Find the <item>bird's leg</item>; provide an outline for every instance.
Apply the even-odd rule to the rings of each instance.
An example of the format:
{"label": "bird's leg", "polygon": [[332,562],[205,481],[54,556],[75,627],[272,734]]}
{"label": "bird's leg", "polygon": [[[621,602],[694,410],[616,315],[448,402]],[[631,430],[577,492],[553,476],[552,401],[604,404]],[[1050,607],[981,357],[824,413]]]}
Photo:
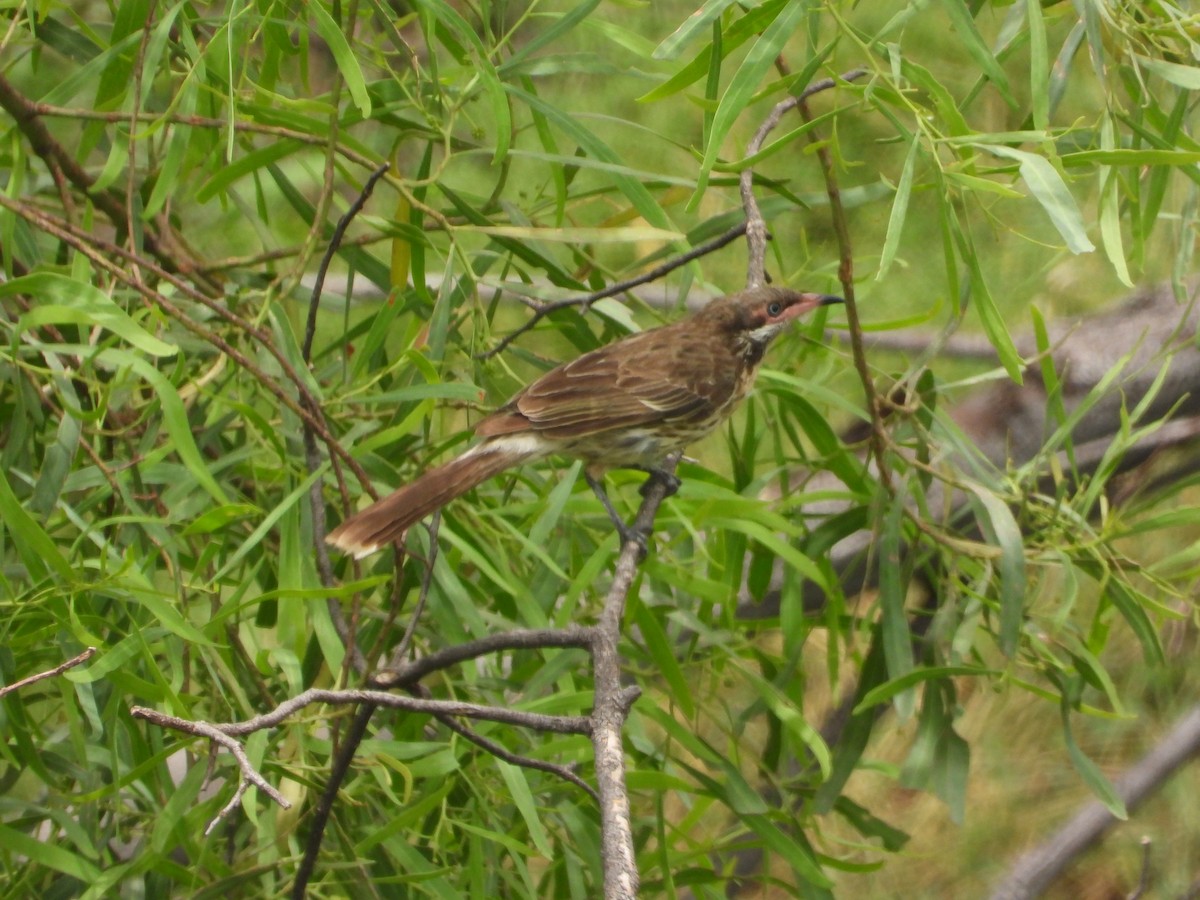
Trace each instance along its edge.
{"label": "bird's leg", "polygon": [[641,558],[644,558],[648,550],[648,539],[644,533],[626,524],[612,504],[601,477],[594,476],[585,470],[585,479],[605,509],[610,519],[620,536],[622,545],[632,541],[638,545]]}

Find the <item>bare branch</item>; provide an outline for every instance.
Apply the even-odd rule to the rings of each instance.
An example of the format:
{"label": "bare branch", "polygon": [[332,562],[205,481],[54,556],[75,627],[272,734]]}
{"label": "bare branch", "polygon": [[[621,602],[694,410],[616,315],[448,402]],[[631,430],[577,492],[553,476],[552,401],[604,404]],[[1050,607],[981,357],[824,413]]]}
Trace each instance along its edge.
{"label": "bare branch", "polygon": [[[1066,867],[1117,821],[1110,811],[1099,801],[1088,802],[1067,824],[1041,846],[1022,856],[991,895],[992,900],[1026,900],[1040,895]],[[1195,706],[1178,720],[1168,735],[1114,783],[1114,787],[1130,812],[1181,767],[1200,753],[1200,706]]]}
{"label": "bare branch", "polygon": [[[628,690],[622,687],[619,649],[626,598],[639,568],[644,548],[637,540],[628,540],[623,547],[592,638],[595,701],[591,719],[596,776],[600,803],[601,837],[605,900],[631,900],[637,895],[639,880],[633,840],[628,793],[626,786],[622,731],[631,705],[639,693],[636,688]],[[677,452],[669,456],[660,473],[653,474],[643,487],[643,499],[632,530],[648,540],[659,507],[668,494],[670,481],[681,454]]]}
{"label": "bare branch", "polygon": [[80,654],[49,670],[32,675],[11,684],[0,687],[0,698],[37,682],[60,675],[64,672],[85,662],[97,652],[97,647],[88,647]]}
{"label": "bare branch", "polygon": [[746,232],[746,223],[739,223],[720,235],[636,277],[615,283],[601,290],[582,296],[546,303],[536,308],[530,319],[504,338],[494,347],[477,355],[478,359],[485,360],[502,352],[519,337],[530,330],[544,317],[558,310],[575,306],[587,307],[598,300],[617,295],[640,285],[660,279],[670,272],[696,259],[722,248]]}
{"label": "bare branch", "polygon": [[163,727],[206,738],[211,742],[222,746],[232,754],[237,762],[241,773],[239,786],[233,799],[223,807],[209,823],[205,830],[206,836],[238,804],[251,784],[259,788],[284,809],[290,809],[292,804],[254,768],[240,742],[227,733],[224,726],[200,721],[189,721],[144,707],[134,707],[129,711],[133,717],[143,719]]}
{"label": "bare branch", "polygon": [[438,715],[438,720],[448,728],[495,756],[513,765],[549,773],[557,776],[583,790],[595,801],[600,801],[597,791],[573,771],[570,767],[513,753],[501,745],[479,734],[451,717]]}
{"label": "bare branch", "polygon": [[531,650],[547,648],[572,648],[587,649],[591,646],[593,629],[580,626],[571,626],[566,628],[517,630],[493,634],[465,643],[445,648],[422,658],[399,664],[376,673],[372,680],[373,687],[392,688],[411,685],[432,673],[484,655],[509,650]]}

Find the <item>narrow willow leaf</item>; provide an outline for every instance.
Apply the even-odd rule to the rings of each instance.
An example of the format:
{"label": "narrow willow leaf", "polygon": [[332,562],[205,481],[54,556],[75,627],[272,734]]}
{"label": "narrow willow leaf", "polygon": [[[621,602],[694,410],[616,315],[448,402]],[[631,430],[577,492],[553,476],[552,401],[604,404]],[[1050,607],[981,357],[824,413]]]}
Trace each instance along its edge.
{"label": "narrow willow leaf", "polygon": [[854,715],[864,712],[872,707],[886,702],[899,693],[926,681],[966,676],[975,677],[993,677],[1002,674],[999,670],[983,668],[975,666],[958,665],[956,666],[934,666],[917,669],[900,678],[892,679],[871,689],[858,701],[853,710]]}
{"label": "narrow willow leaf", "polygon": [[583,228],[554,228],[496,225],[459,225],[455,230],[463,232],[474,232],[526,241],[547,241],[577,244],[590,243],[635,243],[645,241],[681,241],[685,235],[678,231],[642,226]]}
{"label": "narrow willow leaf", "polygon": [[530,39],[524,41],[517,46],[514,53],[495,69],[501,76],[521,66],[523,62],[543,47],[551,45],[561,37],[585,20],[599,4],[599,0],[585,0],[585,2],[574,3],[569,12],[560,15],[555,13],[542,13],[546,16],[558,15],[558,21],[548,28],[540,29],[531,35]]}
{"label": "narrow willow leaf", "polygon": [[1092,252],[1095,248],[1087,236],[1081,213],[1061,176],[1046,158],[1037,154],[998,144],[977,144],[980,148],[999,156],[1017,161],[1022,178],[1065,241],[1069,250],[1074,253]]}
{"label": "narrow willow leaf", "polygon": [[[881,637],[888,676],[893,680],[906,676],[913,670],[914,662],[911,633],[905,610],[907,580],[901,555],[901,548],[905,543],[902,530],[905,491],[898,490],[880,526],[878,546],[880,621]],[[915,698],[911,690],[895,696],[896,712],[903,718],[909,717],[914,709]]]}
{"label": "narrow willow leaf", "polygon": [[210,176],[197,190],[196,196],[197,202],[204,203],[227,190],[234,183],[252,172],[293,155],[304,146],[300,142],[290,139],[282,139],[273,142],[253,152],[246,154],[224,166],[216,167]]}
{"label": "narrow willow leaf", "polygon": [[311,473],[283,498],[277,506],[265,515],[260,523],[210,580],[217,585],[224,576],[234,569],[242,559],[262,542],[283,516],[305,496],[313,484],[323,476],[327,467],[323,466],[315,472]]}
{"label": "narrow willow leaf", "polygon": [[323,3],[318,2],[304,5],[311,12],[316,30],[328,46],[353,102],[365,120],[371,116],[372,106],[363,73],[342,29],[325,8]]}
{"label": "narrow willow leaf", "polygon": [[0,296],[16,293],[30,294],[39,298],[39,304],[22,316],[18,324],[18,330],[54,323],[61,324],[69,323],[105,329],[139,350],[152,356],[163,357],[176,355],[178,347],[151,335],[106,294],[92,285],[53,272],[40,272],[6,281],[0,281]]}
{"label": "narrow willow leaf", "polygon": [[713,69],[713,56],[716,51],[718,61],[759,33],[773,19],[782,3],[791,0],[774,0],[750,9],[727,29],[718,28],[720,33],[720,48],[710,45],[702,48],[691,61],[660,85],[638,98],[638,102],[650,102],[660,100],[679,92],[699,79],[709,76]]}
{"label": "narrow willow leaf", "polygon": [[987,46],[979,32],[964,0],[943,0],[943,5],[949,15],[954,30],[961,42],[963,47],[987,77],[996,87],[1001,96],[1009,106],[1015,109],[1017,104],[1012,95],[1007,77],[999,63]]}
{"label": "narrow willow leaf", "polygon": [[533,842],[539,853],[546,859],[552,859],[555,854],[549,838],[542,823],[538,808],[523,769],[496,758],[495,764],[503,779],[507,788],[507,795],[517,808]]}
{"label": "narrow willow leaf", "polygon": [[1200,67],[1189,66],[1160,59],[1139,55],[1135,55],[1138,64],[1167,81],[1188,90],[1200,90]]}
{"label": "narrow willow leaf", "polygon": [[1046,88],[1050,81],[1049,57],[1045,24],[1039,0],[1026,0],[1025,7],[1029,41],[1029,63],[1030,95],[1034,128],[1041,130],[1047,130],[1049,121],[1049,92]]}
{"label": "narrow willow leaf", "polygon": [[1115,818],[1124,821],[1129,817],[1124,802],[1112,784],[1099,768],[1082,750],[1075,741],[1070,725],[1070,709],[1065,697],[1061,705],[1061,714],[1064,738],[1072,764],[1087,785]]}
{"label": "narrow willow leaf", "polygon": [[1006,656],[1012,657],[1016,651],[1021,631],[1026,583],[1024,548],[1021,530],[1007,504],[984,486],[968,481],[966,485],[979,503],[977,519],[983,532],[1001,551],[998,564],[1000,611],[999,641],[1001,650]]}
{"label": "narrow willow leaf", "polygon": [[60,419],[55,442],[46,448],[42,467],[30,501],[30,508],[42,518],[48,516],[60,497],[78,448],[82,429],[79,421],[65,409]]}
{"label": "narrow willow leaf", "polygon": [[787,3],[751,48],[724,92],[707,136],[704,157],[701,164],[700,183],[690,205],[697,204],[707,183],[708,176],[720,153],[724,141],[737,119],[750,103],[763,79],[796,29],[801,25],[808,13],[807,3]]}
{"label": "narrow willow leaf", "polygon": [[902,169],[890,215],[884,244],[876,277],[877,282],[883,280],[895,258],[907,213],[911,190],[916,157],[920,141],[920,134],[914,134]]}
{"label": "narrow willow leaf", "polygon": [[644,644],[657,668],[657,673],[666,681],[672,698],[679,706],[681,712],[686,719],[690,720],[694,717],[696,708],[690,687],[675,655],[676,642],[672,641],[660,624],[654,610],[640,602],[635,604],[635,620],[642,634]]}
{"label": "narrow willow leaf", "polygon": [[[536,109],[582,148],[591,157],[616,166],[624,165],[624,160],[593,132],[582,125],[578,119],[538,97],[509,84],[507,91],[531,109]],[[661,206],[645,185],[638,179],[614,172],[612,176],[613,182],[650,226],[674,231],[671,221]]]}
{"label": "narrow willow leaf", "polygon": [[[1115,170],[1107,166],[1099,166],[1100,190],[1100,229],[1103,248],[1120,281],[1127,286],[1132,288],[1133,284],[1128,270],[1122,236],[1120,207],[1121,199],[1118,191],[1119,181]],[[1101,129],[1101,141],[1104,149],[1112,149],[1116,143],[1112,116],[1105,116]],[[1135,221],[1138,217],[1135,209],[1131,214]]]}
{"label": "narrow willow leaf", "polygon": [[684,45],[706,31],[711,23],[721,15],[726,9],[734,4],[737,0],[706,0],[703,6],[689,15],[679,27],[656,47],[653,53],[653,59],[667,60],[676,58]]}
{"label": "narrow willow leaf", "polygon": [[32,837],[22,831],[0,824],[0,842],[10,854],[18,855],[29,862],[60,872],[84,884],[94,882],[100,878],[102,870],[77,853],[71,851],[57,842],[52,843]]}
{"label": "narrow willow leaf", "polygon": [[[390,259],[390,279],[393,290],[403,290],[407,287],[410,271],[412,251],[412,245],[408,239],[399,234],[392,239]],[[411,210],[411,204],[405,195],[400,194],[393,216],[394,220],[398,222],[409,222]]]}
{"label": "narrow willow leaf", "polygon": [[748,815],[740,817],[740,823],[750,828],[763,842],[766,847],[776,853],[792,867],[796,875],[803,879],[804,883],[823,889],[829,889],[834,885],[821,869],[813,849],[809,846],[802,830],[787,834],[764,815]]}
{"label": "narrow willow leaf", "polygon": [[1022,384],[1024,363],[1019,354],[1006,325],[996,305],[982,271],[978,256],[967,232],[960,230],[955,233],[960,245],[960,253],[970,269],[973,304],[979,316],[982,327],[1010,378],[1017,384]]}
{"label": "narrow willow leaf", "polygon": [[828,745],[815,728],[807,722],[802,711],[795,702],[774,684],[744,665],[738,665],[741,675],[748,680],[759,697],[778,719],[783,726],[811,753],[821,772],[823,779],[830,776],[832,769],[832,760]]}
{"label": "narrow willow leaf", "polygon": [[63,582],[73,581],[73,571],[71,565],[39,523],[24,509],[12,489],[6,476],[0,473],[0,521],[4,522],[7,531],[33,581],[38,582],[45,580],[52,572]]}

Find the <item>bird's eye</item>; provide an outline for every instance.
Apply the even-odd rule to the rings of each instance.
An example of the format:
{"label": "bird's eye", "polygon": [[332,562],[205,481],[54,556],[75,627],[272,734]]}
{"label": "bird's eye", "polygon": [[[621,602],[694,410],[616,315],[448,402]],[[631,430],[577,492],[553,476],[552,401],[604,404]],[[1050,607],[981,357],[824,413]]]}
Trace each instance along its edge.
{"label": "bird's eye", "polygon": [[768,304],[767,309],[768,315],[773,318],[779,316],[782,311],[782,304],[777,301]]}

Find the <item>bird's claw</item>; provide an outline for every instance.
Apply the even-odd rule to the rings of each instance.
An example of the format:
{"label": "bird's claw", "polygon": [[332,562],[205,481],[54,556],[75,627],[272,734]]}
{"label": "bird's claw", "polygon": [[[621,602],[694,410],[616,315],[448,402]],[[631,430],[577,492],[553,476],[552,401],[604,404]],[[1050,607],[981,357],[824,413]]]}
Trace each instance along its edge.
{"label": "bird's claw", "polygon": [[638,547],[638,563],[643,562],[648,554],[648,540],[647,536],[644,532],[637,528],[622,524],[618,528],[622,548],[626,545],[632,543]]}
{"label": "bird's claw", "polygon": [[648,470],[650,477],[639,487],[639,493],[644,499],[656,480],[664,486],[664,499],[677,493],[681,485],[681,479],[673,473],[658,469]]}

